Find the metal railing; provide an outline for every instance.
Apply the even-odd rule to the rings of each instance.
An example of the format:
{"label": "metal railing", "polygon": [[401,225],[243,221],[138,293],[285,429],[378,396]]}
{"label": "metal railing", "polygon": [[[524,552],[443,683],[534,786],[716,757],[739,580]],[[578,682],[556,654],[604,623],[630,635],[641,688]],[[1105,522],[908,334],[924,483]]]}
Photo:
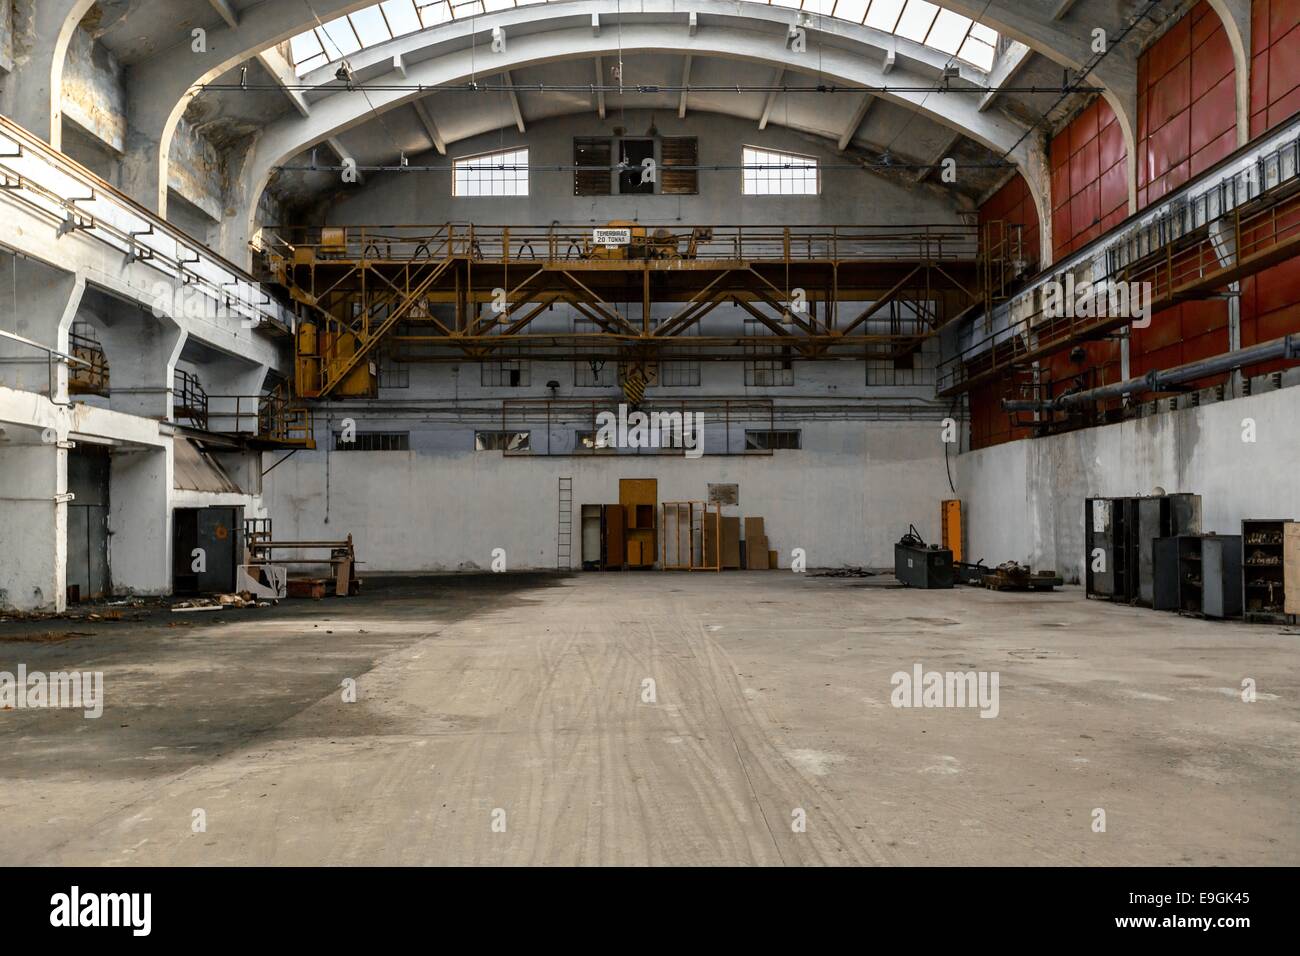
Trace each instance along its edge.
{"label": "metal railing", "polygon": [[235,434],[275,445],[314,448],[314,420],[312,410],[289,399],[282,386],[271,392],[252,396],[211,396],[214,405],[207,414],[215,432]]}
{"label": "metal railing", "polygon": [[173,398],[173,417],[179,420],[187,420],[196,428],[207,431],[209,422],[208,403],[208,396],[202,387],[197,376],[182,369],[177,369],[174,375]]}
{"label": "metal railing", "polygon": [[106,355],[101,344],[89,333],[89,329],[79,331],[75,325],[73,330],[69,335],[69,346],[71,354],[86,364],[70,365],[68,383],[70,394],[90,394],[107,397],[110,387],[110,370]]}
{"label": "metal railing", "polygon": [[129,198],[93,172],[54,149],[6,117],[0,115],[0,196],[43,216],[63,235],[64,231],[86,235],[121,252],[129,263],[141,262],[186,289],[228,309],[228,314],[257,326],[292,329],[293,314],[271,299],[249,274]]}
{"label": "metal railing", "polygon": [[940,362],[938,392],[949,395],[1008,368],[1063,348],[1084,337],[1100,334],[1132,320],[1124,317],[1104,316],[1045,315],[1043,289],[1050,283],[1100,283],[1104,281],[1150,283],[1153,311],[1205,294],[1256,270],[1275,251],[1287,250],[1300,236],[1300,119],[1296,119],[1222,164],[1202,179],[1189,184],[1118,230],[1112,238],[1070,255],[1039,275],[1004,304],[973,318],[956,351]]}
{"label": "metal railing", "polygon": [[980,242],[985,225],[778,226],[762,225],[657,226],[615,222],[611,226],[632,231],[628,246],[605,247],[594,242],[595,225],[509,226],[449,223],[437,226],[265,227],[262,240],[267,255],[295,265],[360,261],[370,264],[395,263],[456,257],[491,263],[522,262],[572,262],[597,259],[690,259],[751,262],[842,261],[935,261],[976,259],[987,246]]}

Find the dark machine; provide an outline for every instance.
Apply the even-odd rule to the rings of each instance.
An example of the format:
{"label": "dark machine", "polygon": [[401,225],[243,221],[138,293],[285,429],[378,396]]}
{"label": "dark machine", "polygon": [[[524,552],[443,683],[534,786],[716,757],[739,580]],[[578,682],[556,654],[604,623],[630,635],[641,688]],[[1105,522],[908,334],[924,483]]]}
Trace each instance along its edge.
{"label": "dark machine", "polygon": [[895,577],[906,586],[927,589],[950,588],[954,587],[954,571],[952,550],[935,545],[926,545],[914,526],[909,526],[909,531],[895,544]]}

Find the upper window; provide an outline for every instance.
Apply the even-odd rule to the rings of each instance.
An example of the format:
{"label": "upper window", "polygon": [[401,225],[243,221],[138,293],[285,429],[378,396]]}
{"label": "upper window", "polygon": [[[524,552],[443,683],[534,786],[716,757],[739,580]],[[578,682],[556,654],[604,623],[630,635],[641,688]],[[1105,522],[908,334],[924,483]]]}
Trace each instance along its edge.
{"label": "upper window", "polygon": [[[384,0],[369,7],[332,20],[290,39],[292,59],[298,76],[388,40],[451,21],[551,0]],[[998,40],[996,31],[926,0],[766,0],[771,4],[858,23],[919,42],[966,62],[986,72],[992,67]]]}
{"label": "upper window", "polygon": [[743,193],[747,195],[815,195],[819,193],[819,176],[817,160],[812,157],[749,147],[743,147]]}
{"label": "upper window", "polygon": [[453,159],[453,195],[459,197],[514,196],[527,196],[529,192],[528,148],[492,152]]}

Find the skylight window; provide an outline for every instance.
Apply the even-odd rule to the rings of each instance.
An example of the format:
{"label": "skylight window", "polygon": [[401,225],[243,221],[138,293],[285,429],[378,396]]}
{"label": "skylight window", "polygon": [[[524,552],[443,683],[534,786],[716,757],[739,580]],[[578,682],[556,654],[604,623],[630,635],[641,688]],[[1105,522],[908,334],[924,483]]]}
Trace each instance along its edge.
{"label": "skylight window", "polygon": [[[290,39],[290,51],[298,76],[388,41],[458,19],[546,2],[551,0],[386,0],[328,22]],[[999,37],[995,31],[928,0],[764,0],[771,5],[858,23],[921,43],[985,71],[991,70]]]}

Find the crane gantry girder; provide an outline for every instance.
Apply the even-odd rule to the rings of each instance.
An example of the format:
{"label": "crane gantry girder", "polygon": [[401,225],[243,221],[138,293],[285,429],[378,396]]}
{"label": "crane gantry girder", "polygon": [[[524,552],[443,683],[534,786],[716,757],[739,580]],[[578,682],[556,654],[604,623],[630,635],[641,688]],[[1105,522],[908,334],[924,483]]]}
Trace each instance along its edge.
{"label": "crane gantry girder", "polygon": [[[653,361],[679,357],[737,360],[786,351],[803,360],[883,358],[914,350],[947,320],[1004,296],[1022,264],[1005,241],[990,243],[986,226],[870,227],[682,227],[674,231],[628,226],[625,246],[597,246],[589,227],[487,227],[455,225],[436,227],[374,227],[288,232],[273,239],[266,249],[273,276],[305,310],[299,336],[298,394],[321,398],[336,390],[362,392],[366,359],[387,337],[404,349],[403,359],[414,361],[481,361],[508,352],[511,358],[591,358],[596,353],[620,360]],[[763,330],[759,335],[718,334],[705,326],[704,319],[724,304],[741,310]],[[593,331],[537,331],[535,321],[556,305],[569,306]],[[884,312],[887,305],[906,302],[905,317]]]}

